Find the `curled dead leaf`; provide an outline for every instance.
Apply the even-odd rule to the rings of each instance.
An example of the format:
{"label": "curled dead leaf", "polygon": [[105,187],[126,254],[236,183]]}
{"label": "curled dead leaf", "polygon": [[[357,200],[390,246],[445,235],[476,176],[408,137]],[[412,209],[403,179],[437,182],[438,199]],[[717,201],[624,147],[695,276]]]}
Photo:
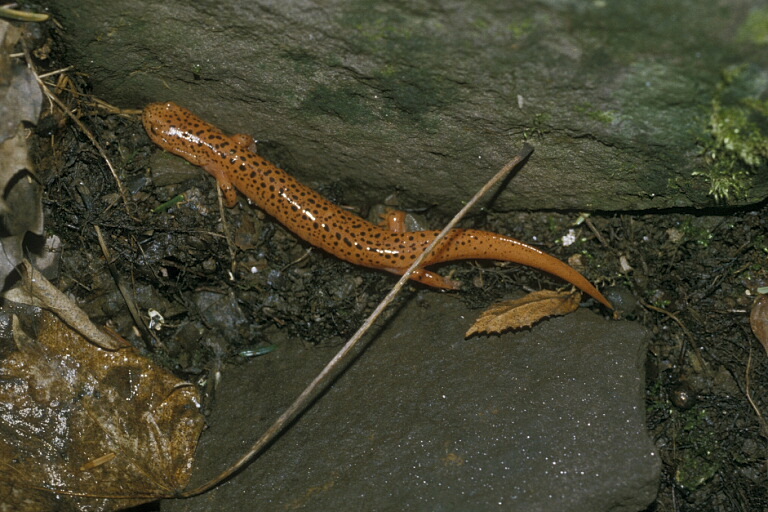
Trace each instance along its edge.
{"label": "curled dead leaf", "polygon": [[768,295],[760,295],[754,302],[750,315],[750,324],[753,332],[763,346],[768,354]]}
{"label": "curled dead leaf", "polygon": [[50,510],[64,511],[87,510],[107,512],[173,495],[185,486],[190,476],[195,448],[204,424],[197,390],[192,384],[182,381],[129,348],[109,352],[86,342],[53,314],[45,313],[37,340],[25,335],[18,322],[14,322],[15,347],[5,347],[6,356],[0,362],[0,482],[0,502],[20,511],[27,501],[35,502],[35,512]]}
{"label": "curled dead leaf", "polygon": [[581,298],[581,293],[577,291],[571,292],[559,292],[548,290],[542,290],[528,294],[522,298],[502,302],[494,305],[482,313],[465,335],[467,338],[475,334],[487,334],[500,333],[507,330],[528,327],[548,316],[561,316],[572,312],[578,309]]}

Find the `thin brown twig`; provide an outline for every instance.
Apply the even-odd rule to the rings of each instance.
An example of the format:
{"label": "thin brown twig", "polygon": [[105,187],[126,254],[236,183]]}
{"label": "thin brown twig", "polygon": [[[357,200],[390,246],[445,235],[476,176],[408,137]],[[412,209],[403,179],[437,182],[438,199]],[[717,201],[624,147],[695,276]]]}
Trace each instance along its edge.
{"label": "thin brown twig", "polygon": [[42,22],[46,21],[50,18],[49,14],[24,11],[13,9],[13,3],[6,6],[0,6],[0,18],[5,18],[25,22]]}
{"label": "thin brown twig", "polygon": [[236,249],[229,225],[226,219],[226,209],[224,203],[224,196],[221,188],[217,186],[217,196],[221,222],[227,244],[229,255],[230,253],[230,271],[229,269],[230,276],[234,276],[236,267]]}
{"label": "thin brown twig", "polygon": [[609,245],[601,233],[597,229],[589,217],[585,218],[585,223],[595,236],[601,244],[605,247],[610,247]]}
{"label": "thin brown twig", "polygon": [[675,314],[664,309],[652,305],[640,299],[638,303],[643,307],[647,309],[661,313],[667,316],[677,323],[684,333],[685,334],[693,353],[697,363],[702,370],[706,370],[707,366],[695,343],[695,338],[685,325]]}
{"label": "thin brown twig", "polygon": [[49,78],[49,77],[65,73],[74,69],[74,66],[67,66],[67,67],[59,69],[46,73],[38,75],[38,78],[41,79]]}
{"label": "thin brown twig", "polygon": [[443,229],[407,270],[361,326],[324,368],[296,399],[258,439],[244,455],[226,470],[211,480],[193,489],[181,492],[177,497],[184,498],[201,494],[213,488],[229,478],[253,460],[258,454],[324,390],[335,375],[344,368],[342,361],[359,342],[408,281],[412,273],[417,270],[425,259],[476,203],[479,199],[504,178],[532,153],[533,147],[525,143],[520,152],[510,161],[477,192]]}
{"label": "thin brown twig", "polygon": [[147,327],[143,321],[138,308],[131,294],[123,282],[117,270],[114,266],[112,256],[103,236],[99,225],[94,225],[94,227],[99,245],[105,258],[106,265],[123,299],[136,326],[143,334],[147,340],[152,338],[157,346],[162,344]]}
{"label": "thin brown twig", "polygon": [[750,391],[751,378],[750,378],[752,355],[752,345],[750,342],[750,347],[748,359],[745,372],[745,394],[749,402],[756,414],[764,436],[768,436],[768,426],[761,412],[753,400]]}

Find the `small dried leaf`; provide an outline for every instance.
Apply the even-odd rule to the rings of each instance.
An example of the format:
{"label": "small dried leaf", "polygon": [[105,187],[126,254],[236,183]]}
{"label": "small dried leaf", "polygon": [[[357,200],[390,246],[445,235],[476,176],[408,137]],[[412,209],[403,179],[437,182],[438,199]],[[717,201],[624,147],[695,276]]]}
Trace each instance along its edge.
{"label": "small dried leaf", "polygon": [[186,485],[190,475],[194,452],[204,421],[198,406],[199,399],[196,387],[180,380],[129,348],[108,352],[86,342],[52,314],[45,312],[37,341],[19,334],[16,338],[17,349],[0,362],[0,481],[8,483],[8,487],[0,486],[0,503],[16,502],[18,497],[44,502],[48,496],[59,494],[52,509],[41,505],[37,510],[88,510],[105,512],[153,500],[157,497],[171,495]]}
{"label": "small dried leaf", "polygon": [[761,295],[754,302],[750,315],[750,324],[753,332],[763,346],[768,354],[768,295]]}
{"label": "small dried leaf", "polygon": [[581,300],[581,293],[577,291],[571,292],[559,292],[548,290],[533,292],[520,299],[516,299],[496,304],[481,314],[474,324],[466,333],[465,338],[480,333],[500,333],[506,330],[527,327],[548,316],[563,315],[573,312],[577,309]]}
{"label": "small dried leaf", "polygon": [[80,309],[75,302],[46,279],[28,260],[23,260],[24,276],[24,286],[12,289],[3,294],[3,297],[23,304],[42,307],[55,313],[68,325],[84,336],[86,340],[108,350],[116,350],[124,346],[120,341],[107,334],[92,323],[84,311]]}

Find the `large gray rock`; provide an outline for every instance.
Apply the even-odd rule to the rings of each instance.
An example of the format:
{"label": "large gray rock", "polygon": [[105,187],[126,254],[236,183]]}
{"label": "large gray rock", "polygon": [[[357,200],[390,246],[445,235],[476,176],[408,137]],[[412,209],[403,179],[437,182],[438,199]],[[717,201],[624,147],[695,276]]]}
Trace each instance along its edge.
{"label": "large gray rock", "polygon": [[565,208],[583,210],[619,210],[714,205],[710,190],[734,204],[756,202],[768,196],[768,176],[765,172],[767,109],[763,104],[768,86],[765,8],[759,1],[711,2],[518,1],[466,2],[235,1],[58,0],[53,8],[64,27],[72,64],[89,75],[98,96],[129,108],[167,99],[181,103],[229,131],[242,131],[274,143],[265,152],[309,183],[344,182],[346,199],[356,204],[379,200],[398,188],[404,198],[453,211],[528,139],[537,151],[523,172],[495,199],[499,209]]}
{"label": "large gray rock", "polygon": [[[163,511],[396,510],[496,510],[594,512],[643,510],[656,496],[661,461],[645,431],[643,371],[647,341],[644,329],[630,322],[608,321],[586,310],[542,323],[531,330],[497,337],[462,339],[473,315],[453,296],[425,291],[421,300],[408,303],[332,388],[260,458],[226,484],[196,499],[163,502]],[[200,443],[195,481],[215,474],[244,453],[248,445],[280,414],[336,350],[319,349],[303,350],[296,341],[287,341],[274,352],[239,368],[225,369],[209,427]]]}

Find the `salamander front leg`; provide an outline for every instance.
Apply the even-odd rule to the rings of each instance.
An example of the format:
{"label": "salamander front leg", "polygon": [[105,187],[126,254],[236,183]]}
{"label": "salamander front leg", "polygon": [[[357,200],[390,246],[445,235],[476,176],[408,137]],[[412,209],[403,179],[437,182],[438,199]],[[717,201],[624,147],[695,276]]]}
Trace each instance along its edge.
{"label": "salamander front leg", "polygon": [[257,148],[257,142],[254,138],[249,135],[245,134],[236,134],[229,137],[236,145],[254,152],[254,153],[258,153]]}
{"label": "salamander front leg", "polygon": [[225,171],[221,167],[213,165],[205,166],[204,169],[214,176],[224,198],[224,204],[229,208],[233,207],[237,202],[237,195],[236,190],[229,179]]}

